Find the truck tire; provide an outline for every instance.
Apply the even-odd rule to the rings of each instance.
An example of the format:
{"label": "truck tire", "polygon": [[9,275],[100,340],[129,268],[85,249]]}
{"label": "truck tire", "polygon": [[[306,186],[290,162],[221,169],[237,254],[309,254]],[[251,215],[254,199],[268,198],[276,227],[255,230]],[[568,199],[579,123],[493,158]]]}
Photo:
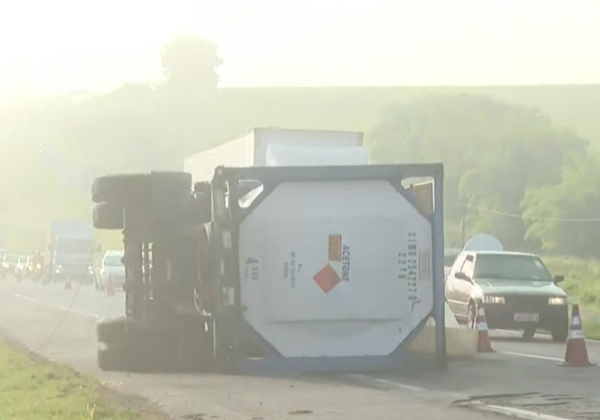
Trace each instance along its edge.
{"label": "truck tire", "polygon": [[101,321],[96,325],[97,340],[102,343],[111,344],[122,344],[126,341],[128,333],[128,323],[126,317]]}
{"label": "truck tire", "polygon": [[125,174],[109,175],[96,178],[92,184],[92,202],[99,203],[108,201],[121,203],[129,199],[150,194],[151,188],[151,178],[149,173],[141,174]]}
{"label": "truck tire", "polygon": [[97,354],[97,362],[98,366],[102,371],[115,372],[122,372],[130,370],[130,359],[125,347],[112,347],[105,349],[98,349]]}
{"label": "truck tire", "polygon": [[123,343],[111,345],[103,349],[98,349],[97,354],[97,363],[99,368],[104,371],[142,373],[150,373],[163,372],[156,366],[163,360],[156,357],[152,358],[148,355],[156,352],[156,348],[145,346],[138,331],[138,334],[134,334],[128,337]]}
{"label": "truck tire", "polygon": [[178,350],[176,356],[176,364],[177,370],[184,372],[208,372],[214,367],[213,356],[213,350],[212,331],[205,331],[205,324],[195,321],[193,325],[190,325],[185,328],[180,337],[179,344],[181,346]]}
{"label": "truck tire", "polygon": [[96,229],[109,230],[119,230],[124,228],[124,208],[112,202],[101,202],[103,203],[96,204],[93,209],[93,224]]}
{"label": "truck tire", "polygon": [[125,203],[128,201],[143,200],[151,201],[154,184],[159,191],[184,191],[191,192],[192,186],[192,181],[191,174],[184,172],[152,172],[150,173],[124,174],[110,175],[99,177],[95,179],[92,185],[92,201],[96,203],[106,202]]}

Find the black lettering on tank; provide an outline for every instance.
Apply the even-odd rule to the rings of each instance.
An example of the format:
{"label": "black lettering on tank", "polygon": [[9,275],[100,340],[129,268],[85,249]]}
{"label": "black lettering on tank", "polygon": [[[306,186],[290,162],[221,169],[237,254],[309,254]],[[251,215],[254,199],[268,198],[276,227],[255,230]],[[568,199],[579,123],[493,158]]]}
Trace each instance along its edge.
{"label": "black lettering on tank", "polygon": [[341,266],[342,272],[342,281],[345,282],[349,282],[350,280],[350,247],[346,245],[343,245],[342,250]]}

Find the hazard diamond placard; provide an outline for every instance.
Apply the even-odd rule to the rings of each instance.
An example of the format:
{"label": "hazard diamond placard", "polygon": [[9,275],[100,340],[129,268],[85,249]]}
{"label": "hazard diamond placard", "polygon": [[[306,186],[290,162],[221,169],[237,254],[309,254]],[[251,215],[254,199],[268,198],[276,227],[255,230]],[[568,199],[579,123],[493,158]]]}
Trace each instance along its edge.
{"label": "hazard diamond placard", "polygon": [[319,271],[313,278],[317,285],[322,289],[324,293],[330,292],[335,286],[341,282],[341,279],[334,269],[333,269],[329,263],[324,268]]}

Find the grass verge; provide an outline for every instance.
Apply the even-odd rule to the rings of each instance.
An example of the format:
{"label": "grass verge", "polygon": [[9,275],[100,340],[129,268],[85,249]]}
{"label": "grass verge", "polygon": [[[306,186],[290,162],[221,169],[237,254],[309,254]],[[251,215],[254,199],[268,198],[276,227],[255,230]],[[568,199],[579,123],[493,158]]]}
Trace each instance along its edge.
{"label": "grass verge", "polygon": [[0,420],[27,420],[31,419],[58,420],[159,420],[162,416],[141,407],[126,407],[122,405],[126,398],[104,388],[98,381],[82,375],[65,366],[46,361],[32,353],[20,351],[6,341],[0,341],[0,408]]}
{"label": "grass verge", "polygon": [[592,321],[585,321],[584,319],[584,334],[585,338],[593,340],[600,340],[600,323]]}
{"label": "grass verge", "polygon": [[544,261],[552,273],[556,275],[564,275],[566,280],[563,286],[572,302],[576,302],[580,304],[583,312],[583,322],[585,337],[591,339],[600,340],[600,261],[589,259],[579,259],[571,257],[544,257]]}

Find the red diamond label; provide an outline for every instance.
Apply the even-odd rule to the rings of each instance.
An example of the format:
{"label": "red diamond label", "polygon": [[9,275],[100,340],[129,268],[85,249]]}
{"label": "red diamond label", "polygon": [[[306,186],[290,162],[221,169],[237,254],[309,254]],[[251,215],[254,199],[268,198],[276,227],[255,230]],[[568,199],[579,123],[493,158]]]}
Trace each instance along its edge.
{"label": "red diamond label", "polygon": [[331,265],[327,264],[324,268],[319,271],[313,278],[313,279],[322,290],[326,293],[330,292],[335,286],[341,282],[340,278]]}

